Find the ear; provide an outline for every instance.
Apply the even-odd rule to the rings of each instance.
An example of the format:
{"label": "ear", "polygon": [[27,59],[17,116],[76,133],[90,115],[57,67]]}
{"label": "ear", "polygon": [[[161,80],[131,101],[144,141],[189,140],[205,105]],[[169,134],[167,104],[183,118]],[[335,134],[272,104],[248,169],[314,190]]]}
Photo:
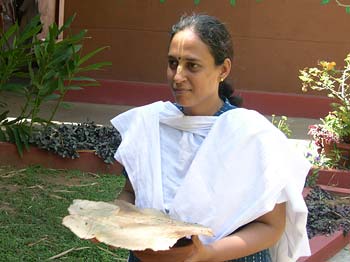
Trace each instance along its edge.
{"label": "ear", "polygon": [[228,58],[226,58],[221,66],[220,79],[225,79],[229,74],[231,70],[231,65],[232,67],[231,60]]}

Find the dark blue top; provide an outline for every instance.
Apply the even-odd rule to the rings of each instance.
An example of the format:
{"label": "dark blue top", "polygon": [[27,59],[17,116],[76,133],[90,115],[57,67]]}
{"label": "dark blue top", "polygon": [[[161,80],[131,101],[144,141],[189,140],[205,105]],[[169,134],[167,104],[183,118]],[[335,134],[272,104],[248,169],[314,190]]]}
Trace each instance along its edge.
{"label": "dark blue top", "polygon": [[[229,103],[228,99],[226,98],[225,97],[224,104],[222,106],[213,116],[219,116],[223,113],[229,110],[237,108],[237,107]],[[178,109],[184,113],[184,109],[183,106],[182,106],[178,104],[174,103],[174,104]]]}

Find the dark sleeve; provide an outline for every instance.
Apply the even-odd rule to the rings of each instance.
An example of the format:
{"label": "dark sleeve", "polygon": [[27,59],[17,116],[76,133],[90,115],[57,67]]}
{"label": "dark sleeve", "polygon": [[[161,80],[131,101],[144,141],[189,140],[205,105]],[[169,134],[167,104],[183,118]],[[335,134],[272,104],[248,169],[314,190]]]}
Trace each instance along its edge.
{"label": "dark sleeve", "polygon": [[126,168],[123,168],[122,173],[122,175],[126,178],[128,178],[128,175],[125,169]]}

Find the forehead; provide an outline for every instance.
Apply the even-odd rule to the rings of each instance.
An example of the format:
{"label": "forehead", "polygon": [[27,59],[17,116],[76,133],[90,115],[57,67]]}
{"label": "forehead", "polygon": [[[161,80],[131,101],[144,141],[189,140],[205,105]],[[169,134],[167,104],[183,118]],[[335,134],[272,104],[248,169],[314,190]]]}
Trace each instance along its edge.
{"label": "forehead", "polygon": [[197,35],[193,30],[189,29],[185,29],[175,34],[170,44],[169,49],[169,55],[178,58],[183,58],[189,57],[199,59],[208,59],[212,56],[208,47]]}

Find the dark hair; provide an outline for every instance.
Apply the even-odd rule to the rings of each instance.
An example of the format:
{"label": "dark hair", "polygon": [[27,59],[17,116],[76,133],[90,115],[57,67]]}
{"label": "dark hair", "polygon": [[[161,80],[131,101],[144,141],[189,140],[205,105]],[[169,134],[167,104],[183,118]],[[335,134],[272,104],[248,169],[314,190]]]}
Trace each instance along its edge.
{"label": "dark hair", "polygon": [[[172,26],[170,42],[175,35],[175,34],[185,29],[189,28],[193,29],[198,36],[208,47],[214,59],[216,65],[221,65],[228,57],[232,62],[233,58],[233,46],[230,34],[224,24],[220,22],[217,18],[208,15],[202,14],[194,14],[190,16],[185,15],[180,18],[179,22]],[[219,96],[223,98],[227,98],[231,104],[238,106],[242,105],[242,98],[235,96],[233,96],[234,90],[232,86],[225,81],[221,81],[219,85]]]}

